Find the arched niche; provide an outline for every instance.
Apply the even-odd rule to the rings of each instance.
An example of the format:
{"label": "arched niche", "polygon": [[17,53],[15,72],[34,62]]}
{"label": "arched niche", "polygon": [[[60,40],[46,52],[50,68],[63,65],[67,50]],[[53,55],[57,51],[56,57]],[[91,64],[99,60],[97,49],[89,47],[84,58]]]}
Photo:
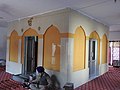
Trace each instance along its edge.
{"label": "arched niche", "polygon": [[38,36],[40,35],[36,32],[37,31],[31,28],[27,29],[23,34],[22,37],[21,50],[21,56],[22,60],[21,62],[23,65],[24,61],[24,40],[26,36]]}
{"label": "arched niche", "polygon": [[75,32],[74,37],[74,56],[73,67],[73,71],[76,71],[81,70],[85,68],[85,59],[86,53],[85,55],[86,50],[85,52],[86,48],[86,36],[83,28],[82,27],[78,27]]}
{"label": "arched niche", "polygon": [[102,37],[102,64],[108,63],[107,62],[107,45],[108,43],[107,44],[107,40],[108,42],[107,37],[105,33]]}
{"label": "arched niche", "polygon": [[10,49],[9,54],[9,60],[13,62],[18,62],[18,48],[19,38],[18,34],[15,30],[13,31],[12,32],[10,36],[10,44],[9,51]]}
{"label": "arched niche", "polygon": [[60,34],[58,28],[52,25],[46,30],[46,31],[43,36],[44,44],[44,52],[43,59],[44,57],[43,61],[43,64],[46,69],[60,71]]}
{"label": "arched niche", "polygon": [[97,32],[95,31],[91,33],[89,37],[91,39],[96,39],[97,41],[97,50],[98,48],[97,53],[97,57],[98,61],[97,61],[99,65],[100,63],[100,38]]}

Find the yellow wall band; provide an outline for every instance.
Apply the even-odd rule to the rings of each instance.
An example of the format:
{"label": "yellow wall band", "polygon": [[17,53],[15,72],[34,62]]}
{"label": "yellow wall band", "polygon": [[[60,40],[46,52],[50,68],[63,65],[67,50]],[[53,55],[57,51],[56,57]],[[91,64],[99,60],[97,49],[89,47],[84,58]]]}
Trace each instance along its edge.
{"label": "yellow wall band", "polygon": [[41,34],[39,34],[38,37],[39,39],[43,39],[43,35]]}
{"label": "yellow wall band", "polygon": [[[74,34],[70,33],[60,33],[60,37],[63,38],[74,38]],[[43,34],[38,34],[38,38],[41,39],[43,39]],[[18,36],[20,40],[21,38],[22,40],[22,36]],[[7,39],[10,39],[10,37],[7,37]],[[27,36],[29,36],[28,34]]]}
{"label": "yellow wall band", "polygon": [[74,34],[70,33],[60,33],[60,37],[63,38],[74,38]]}
{"label": "yellow wall band", "polygon": [[89,40],[89,36],[86,36],[86,40]]}

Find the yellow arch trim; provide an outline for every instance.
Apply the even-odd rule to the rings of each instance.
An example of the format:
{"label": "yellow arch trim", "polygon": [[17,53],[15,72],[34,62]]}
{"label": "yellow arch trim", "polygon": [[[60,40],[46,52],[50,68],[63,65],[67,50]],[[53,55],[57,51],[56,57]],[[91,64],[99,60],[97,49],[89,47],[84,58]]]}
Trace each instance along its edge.
{"label": "yellow arch trim", "polygon": [[107,63],[107,48],[108,40],[106,35],[105,33],[102,37],[102,64]]}
{"label": "yellow arch trim", "polygon": [[10,41],[9,54],[9,60],[13,62],[18,62],[18,50],[19,38],[18,34],[14,29],[11,33],[10,37]]}
{"label": "yellow arch trim", "polygon": [[85,69],[85,61],[86,57],[85,59],[86,53],[86,36],[83,28],[81,27],[77,27],[74,35],[74,55],[73,53],[74,57],[73,66],[73,71],[77,71],[80,70]]}
{"label": "yellow arch trim", "polygon": [[[44,67],[50,70],[53,70],[60,71],[60,47],[57,45],[60,45],[60,33],[57,27],[56,27],[52,25],[46,30],[46,31],[43,36],[44,45],[42,46],[44,46],[43,55],[43,63]],[[53,42],[56,46],[55,53],[53,57],[52,55],[52,44]],[[55,60],[52,59],[55,58]],[[54,61],[54,65],[53,63]]]}

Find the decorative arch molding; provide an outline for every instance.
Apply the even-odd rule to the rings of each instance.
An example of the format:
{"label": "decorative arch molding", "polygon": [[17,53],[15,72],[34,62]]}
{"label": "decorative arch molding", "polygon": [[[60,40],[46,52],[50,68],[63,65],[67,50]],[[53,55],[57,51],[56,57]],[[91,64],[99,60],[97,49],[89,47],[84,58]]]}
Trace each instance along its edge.
{"label": "decorative arch molding", "polygon": [[108,63],[107,62],[107,49],[108,47],[107,46],[108,42],[107,44],[108,40],[106,35],[105,33],[102,37],[102,64]]}
{"label": "decorative arch molding", "polygon": [[85,63],[86,49],[86,35],[84,29],[80,26],[81,27],[77,27],[75,31],[74,38],[74,55],[73,53],[74,57],[73,66],[73,71],[77,71],[80,70],[85,69]]}
{"label": "decorative arch molding", "polygon": [[44,45],[43,56],[43,65],[46,69],[60,71],[60,33],[58,29],[58,28],[53,25],[51,25],[46,31],[43,36],[43,41],[44,41],[43,45],[44,43],[43,47]]}
{"label": "decorative arch molding", "polygon": [[97,32],[95,31],[94,31],[90,34],[89,38],[98,39],[100,40],[100,38]]}
{"label": "decorative arch molding", "polygon": [[100,64],[100,38],[97,32],[95,31],[94,31],[90,34],[89,39],[96,39],[97,40],[97,44],[98,46],[97,47],[98,49],[97,54],[98,52],[97,58],[98,56],[98,64]]}
{"label": "decorative arch molding", "polygon": [[40,35],[36,32],[37,31],[31,28],[30,28],[28,29],[23,33],[22,37],[25,36],[38,36]]}
{"label": "decorative arch molding", "polygon": [[22,60],[21,62],[23,65],[24,61],[24,40],[25,36],[38,36],[40,35],[36,32],[37,31],[31,28],[27,29],[23,34],[22,37],[21,50],[21,58]]}
{"label": "decorative arch molding", "polygon": [[60,34],[59,30],[56,26],[52,25],[48,27],[45,32],[44,35],[48,32],[51,32],[51,31],[48,31],[52,29],[53,30],[55,31],[52,31],[52,32],[56,31],[56,32]]}
{"label": "decorative arch molding", "polygon": [[19,38],[18,33],[14,30],[13,30],[10,35],[10,41],[9,54],[9,60],[13,62],[18,62],[18,47],[19,43],[18,45],[19,41]]}

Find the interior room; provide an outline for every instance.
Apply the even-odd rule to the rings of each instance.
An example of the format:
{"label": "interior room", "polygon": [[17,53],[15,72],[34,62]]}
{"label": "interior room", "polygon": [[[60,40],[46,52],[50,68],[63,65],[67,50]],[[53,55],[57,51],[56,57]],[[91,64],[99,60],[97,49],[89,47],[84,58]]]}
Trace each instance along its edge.
{"label": "interior room", "polygon": [[[120,78],[120,35],[120,0],[73,0],[66,1],[62,0],[58,1],[52,0],[47,1],[39,0],[34,0],[18,1],[14,0],[10,1],[9,0],[5,0],[0,2],[0,39],[1,37],[0,46],[0,89],[5,90],[22,90],[29,90],[28,88],[29,86],[24,87],[23,83],[28,82],[31,75],[37,74],[36,67],[40,66],[44,67],[46,73],[50,74],[50,77],[55,76],[57,81],[59,82],[59,89],[55,90],[119,90],[120,86],[119,82]],[[117,78],[114,77],[114,73],[115,74]],[[110,78],[116,78],[114,80]]]}

